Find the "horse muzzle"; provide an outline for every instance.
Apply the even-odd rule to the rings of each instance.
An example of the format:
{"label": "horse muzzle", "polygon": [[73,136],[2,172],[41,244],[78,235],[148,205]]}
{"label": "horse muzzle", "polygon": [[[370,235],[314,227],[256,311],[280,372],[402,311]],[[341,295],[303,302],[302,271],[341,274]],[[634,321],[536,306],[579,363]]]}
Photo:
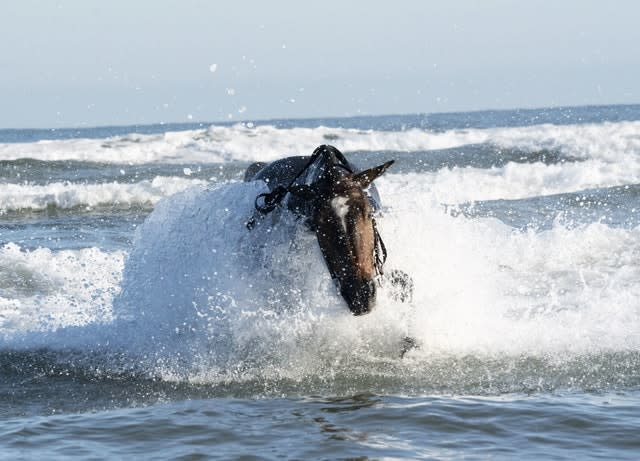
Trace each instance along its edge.
{"label": "horse muzzle", "polygon": [[363,282],[345,284],[341,290],[341,294],[347,303],[351,311],[355,315],[361,315],[369,313],[374,308],[376,300],[376,284],[374,280],[361,281]]}

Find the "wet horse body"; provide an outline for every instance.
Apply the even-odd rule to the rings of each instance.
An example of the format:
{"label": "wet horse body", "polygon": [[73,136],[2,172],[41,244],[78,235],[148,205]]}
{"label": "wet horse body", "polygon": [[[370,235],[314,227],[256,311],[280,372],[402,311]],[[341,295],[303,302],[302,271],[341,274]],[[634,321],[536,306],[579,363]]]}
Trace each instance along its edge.
{"label": "wet horse body", "polygon": [[[327,266],[341,293],[353,314],[358,315],[367,313],[375,306],[376,294],[376,279],[382,272],[383,259],[380,255],[380,246],[384,252],[384,246],[376,229],[373,215],[380,207],[379,195],[372,181],[382,174],[394,161],[361,172],[345,159],[338,149],[331,146],[320,146],[312,156],[288,157],[269,164],[254,164],[246,171],[245,180],[263,180],[268,186],[271,193],[263,194],[265,204],[275,196],[292,212],[304,218],[310,229],[314,231]],[[261,211],[258,196],[255,207]]]}

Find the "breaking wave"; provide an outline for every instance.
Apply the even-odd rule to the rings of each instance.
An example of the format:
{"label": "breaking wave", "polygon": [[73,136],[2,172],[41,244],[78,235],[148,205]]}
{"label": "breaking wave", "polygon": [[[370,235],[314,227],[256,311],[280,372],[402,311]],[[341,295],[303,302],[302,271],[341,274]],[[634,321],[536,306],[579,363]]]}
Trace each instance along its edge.
{"label": "breaking wave", "polygon": [[625,122],[569,125],[536,125],[524,127],[455,129],[442,131],[414,128],[397,131],[383,131],[367,129],[321,127],[311,128],[280,128],[270,125],[239,124],[231,126],[212,126],[208,128],[155,134],[129,134],[100,139],[45,140],[31,143],[0,143],[0,159],[11,160],[30,158],[45,161],[69,160],[125,164],[135,164],[161,162],[190,162],[205,163],[243,161],[269,161],[288,155],[310,154],[318,145],[329,143],[339,145],[344,152],[369,151],[386,151],[407,152],[439,150],[477,144],[491,144],[506,148],[516,148],[526,150],[557,150],[572,157],[599,159],[606,162],[618,161],[631,154],[640,154],[640,121],[623,121]]}
{"label": "breaking wave", "polygon": [[[545,231],[519,231],[493,218],[451,217],[413,180],[400,186],[392,179],[379,182],[386,207],[378,225],[389,249],[388,267],[402,269],[413,276],[416,291],[410,304],[392,300],[383,287],[379,306],[371,315],[356,318],[349,314],[326,271],[314,237],[284,215],[249,232],[243,225],[251,214],[253,199],[264,187],[255,183],[233,183],[212,187],[196,186],[161,201],[137,232],[132,252],[105,253],[97,249],[58,252],[42,249],[27,251],[10,244],[2,248],[4,265],[0,268],[3,350],[14,354],[44,347],[51,351],[85,350],[90,369],[125,369],[166,380],[218,386],[226,392],[300,392],[384,389],[388,392],[407,393],[466,391],[480,394],[556,388],[602,389],[639,384],[630,371],[640,360],[640,311],[636,301],[640,295],[640,228],[616,229],[597,222],[570,228],[557,224]],[[405,336],[413,337],[420,346],[399,358]]]}

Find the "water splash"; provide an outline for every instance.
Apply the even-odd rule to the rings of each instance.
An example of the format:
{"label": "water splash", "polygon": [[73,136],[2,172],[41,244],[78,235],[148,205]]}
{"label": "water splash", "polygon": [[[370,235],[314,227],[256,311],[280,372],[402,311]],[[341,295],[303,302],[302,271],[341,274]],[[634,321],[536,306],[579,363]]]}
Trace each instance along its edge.
{"label": "water splash", "polygon": [[[494,219],[454,218],[414,188],[380,182],[387,207],[378,225],[389,249],[388,265],[411,273],[416,286],[412,303],[396,302],[382,290],[378,309],[364,317],[351,317],[327,273],[314,236],[288,216],[275,214],[250,232],[244,225],[252,212],[253,198],[265,188],[256,182],[192,188],[161,201],[139,230],[123,271],[110,256],[85,289],[73,283],[84,275],[32,280],[14,300],[24,306],[33,291],[54,290],[61,307],[70,305],[69,286],[88,296],[74,301],[87,314],[96,306],[110,306],[109,315],[90,315],[83,322],[61,312],[57,321],[45,325],[43,333],[5,341],[5,348],[86,350],[101,368],[131,369],[168,380],[254,390],[266,385],[270,392],[385,388],[401,392],[453,391],[483,393],[579,386],[583,388],[634,385],[633,370],[640,354],[639,282],[640,229],[614,229],[598,223],[568,227],[559,223],[547,231],[518,231]],[[4,251],[37,266],[59,258],[45,252],[31,254],[7,247]],[[59,255],[65,271],[88,274],[79,263],[85,253]],[[91,299],[98,282],[121,292],[112,306],[107,298]],[[415,338],[420,346],[400,359],[401,340],[407,335]],[[39,310],[57,311],[52,305],[40,303]],[[13,328],[25,330],[30,326],[14,323]]]}

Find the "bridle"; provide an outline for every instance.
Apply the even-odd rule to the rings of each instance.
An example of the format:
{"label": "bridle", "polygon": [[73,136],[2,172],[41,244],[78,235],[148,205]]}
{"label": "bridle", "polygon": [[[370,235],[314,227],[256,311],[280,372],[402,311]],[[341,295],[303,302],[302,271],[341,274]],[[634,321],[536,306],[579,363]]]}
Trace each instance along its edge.
{"label": "bridle", "polygon": [[[307,185],[296,185],[295,183],[313,164],[320,157],[333,155],[339,162],[337,165],[352,174],[354,173],[345,157],[339,150],[332,146],[326,145],[322,145],[315,149],[309,160],[305,165],[296,175],[287,186],[277,186],[272,191],[258,194],[254,202],[254,206],[256,210],[260,215],[265,216],[276,208],[283,201],[287,194],[298,195],[305,195],[313,189]],[[384,273],[383,268],[387,258],[387,252],[386,247],[378,231],[375,218],[371,216],[374,238],[374,263],[377,275],[381,277]],[[254,216],[246,223],[246,227],[251,230],[255,227],[256,221]]]}

